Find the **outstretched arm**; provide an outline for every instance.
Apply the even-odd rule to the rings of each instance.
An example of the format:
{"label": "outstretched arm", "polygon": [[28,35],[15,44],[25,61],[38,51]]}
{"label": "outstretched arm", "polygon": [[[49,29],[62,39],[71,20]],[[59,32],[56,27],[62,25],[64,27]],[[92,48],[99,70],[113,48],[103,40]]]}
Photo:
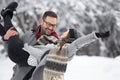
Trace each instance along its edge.
{"label": "outstretched arm", "polygon": [[79,38],[77,39],[68,46],[68,57],[70,61],[71,59],[76,52],[82,47],[88,44],[89,44],[97,39],[98,39],[96,35],[95,36],[95,32],[92,33],[87,35]]}
{"label": "outstretched arm", "polygon": [[109,31],[107,31],[103,33],[95,32],[94,32],[85,36],[79,38],[73,42],[68,46],[68,55],[69,61],[77,51],[82,47],[88,44],[89,44],[99,38],[105,38],[109,37],[110,34]]}

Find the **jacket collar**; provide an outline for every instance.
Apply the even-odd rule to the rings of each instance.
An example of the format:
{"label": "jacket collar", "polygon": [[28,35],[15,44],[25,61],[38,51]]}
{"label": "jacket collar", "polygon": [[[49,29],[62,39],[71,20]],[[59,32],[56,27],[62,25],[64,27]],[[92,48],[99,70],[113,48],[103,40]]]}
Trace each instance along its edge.
{"label": "jacket collar", "polygon": [[[41,30],[41,26],[40,25],[36,27],[35,34],[36,39],[37,39],[41,36],[40,32]],[[53,36],[57,38],[58,40],[59,38],[58,34],[54,31],[55,32],[52,32],[50,36]]]}

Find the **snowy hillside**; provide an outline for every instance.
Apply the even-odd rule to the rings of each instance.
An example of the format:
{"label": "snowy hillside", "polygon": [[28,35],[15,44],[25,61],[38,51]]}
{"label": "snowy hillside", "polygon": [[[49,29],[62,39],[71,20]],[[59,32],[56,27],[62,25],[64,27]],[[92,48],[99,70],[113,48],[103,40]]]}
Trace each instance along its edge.
{"label": "snowy hillside", "polygon": [[[65,74],[65,80],[120,80],[120,57],[118,57],[114,59],[107,58],[103,57],[96,57],[80,56],[82,57],[75,56],[72,61],[69,62],[67,68],[67,72]],[[15,63],[12,63],[8,58],[6,59],[0,59],[0,80],[10,80],[11,77],[13,72],[12,73],[12,68],[14,64]]]}
{"label": "snowy hillside", "polygon": [[4,59],[6,58],[2,58],[1,60],[0,58],[0,80],[10,80],[10,78],[11,78],[13,73],[13,69],[12,69],[15,64],[12,62],[10,62],[12,61],[8,59],[10,58]]}
{"label": "snowy hillside", "polygon": [[92,57],[84,56],[82,57],[74,57],[74,59],[70,62],[69,62],[66,74],[65,75],[65,80],[120,80],[120,57],[116,58],[117,59],[112,59],[101,57]]}

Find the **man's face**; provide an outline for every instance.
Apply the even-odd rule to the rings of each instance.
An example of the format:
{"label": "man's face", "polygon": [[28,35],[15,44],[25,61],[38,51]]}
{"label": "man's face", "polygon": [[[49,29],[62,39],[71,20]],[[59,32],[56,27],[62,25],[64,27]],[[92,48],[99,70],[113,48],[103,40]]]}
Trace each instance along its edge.
{"label": "man's face", "polygon": [[42,19],[40,23],[41,25],[42,30],[42,34],[50,35],[55,29],[56,28],[57,20],[57,19],[53,17],[47,16],[46,19]]}

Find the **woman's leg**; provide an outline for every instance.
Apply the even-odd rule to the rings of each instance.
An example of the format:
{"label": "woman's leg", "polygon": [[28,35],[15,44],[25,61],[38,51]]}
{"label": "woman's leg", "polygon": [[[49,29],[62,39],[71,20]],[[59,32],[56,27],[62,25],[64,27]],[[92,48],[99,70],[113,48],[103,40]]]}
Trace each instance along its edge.
{"label": "woman's leg", "polygon": [[16,9],[18,5],[18,3],[17,2],[13,2],[11,3],[4,9],[2,9],[1,14],[2,18],[3,16],[5,30],[6,31],[11,27],[13,27],[11,20],[13,16],[13,13]]}
{"label": "woman's leg", "polygon": [[27,60],[29,56],[29,53],[25,51],[22,49],[24,46],[24,44],[22,40],[20,40],[18,35],[11,37],[8,41],[8,55],[12,61],[18,64],[23,66],[27,66],[28,65]]}
{"label": "woman's leg", "polygon": [[[28,52],[27,52],[22,49],[24,46],[24,45],[23,41],[19,39],[19,35],[15,35],[17,36],[13,36],[9,38],[8,43],[8,55],[11,60],[16,63],[20,65],[27,66],[28,64],[27,65],[27,60],[29,56]],[[13,25],[11,21],[12,16],[13,12],[17,6],[16,7],[16,3],[12,3],[9,5],[8,6],[2,13],[5,13],[3,14],[2,15],[4,20],[5,32],[8,31],[12,26],[13,28]],[[14,29],[17,31],[15,28]]]}
{"label": "woman's leg", "polygon": [[1,23],[0,25],[0,36],[4,36],[6,32],[5,33],[5,29],[2,25]]}

